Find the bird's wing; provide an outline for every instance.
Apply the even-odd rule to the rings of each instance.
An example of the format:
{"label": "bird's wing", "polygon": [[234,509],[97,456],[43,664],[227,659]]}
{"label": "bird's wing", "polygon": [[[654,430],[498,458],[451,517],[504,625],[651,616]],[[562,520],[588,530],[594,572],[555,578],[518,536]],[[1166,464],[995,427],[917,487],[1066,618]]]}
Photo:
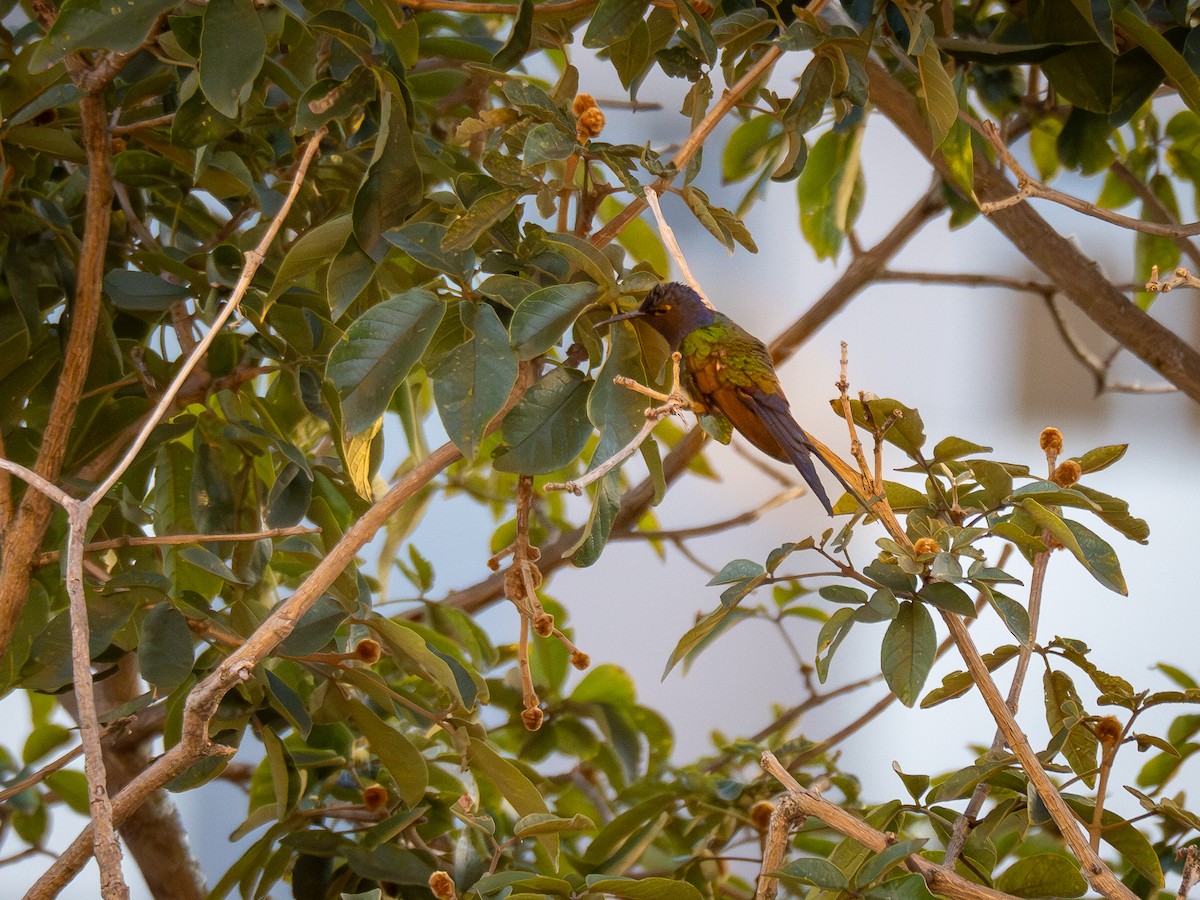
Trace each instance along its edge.
{"label": "bird's wing", "polygon": [[832,505],[818,476],[811,458],[812,444],[803,430],[792,416],[787,402],[781,394],[769,394],[756,390],[740,392],[750,417],[764,429],[781,449],[788,460],[795,466],[811,489],[829,513],[833,515]]}

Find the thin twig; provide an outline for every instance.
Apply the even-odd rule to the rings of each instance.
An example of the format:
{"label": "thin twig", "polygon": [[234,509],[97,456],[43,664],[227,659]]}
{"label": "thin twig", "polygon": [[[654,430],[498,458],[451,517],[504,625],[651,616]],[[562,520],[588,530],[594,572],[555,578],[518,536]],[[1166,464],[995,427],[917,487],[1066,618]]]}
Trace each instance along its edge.
{"label": "thin twig", "polygon": [[662,419],[681,411],[693,409],[693,405],[682,391],[680,370],[681,356],[678,351],[672,354],[673,378],[670,394],[663,394],[624,376],[616,376],[613,383],[663,402],[660,406],[645,409],[646,422],[633,438],[598,466],[573,481],[547,483],[543,489],[547,491],[568,491],[579,496],[585,487],[601,479],[635,452],[648,437]]}
{"label": "thin twig", "polygon": [[171,383],[159,398],[152,414],[122,458],[91,495],[97,498],[104,497],[134,461],[158,424],[172,407],[180,390],[193,370],[220,333],[224,325],[237,310],[267,252],[282,226],[284,218],[298,194],[309,166],[316,155],[326,130],[322,127],[310,138],[300,159],[296,166],[288,192],[281,204],[279,212],[271,221],[258,245],[246,254],[242,272],[226,303],[194,350],[183,362]]}
{"label": "thin twig", "polygon": [[1000,135],[997,126],[992,121],[984,121],[982,125],[982,133],[992,145],[1005,165],[1017,179],[1018,193],[997,201],[980,201],[979,208],[987,215],[1014,205],[1030,198],[1046,199],[1086,215],[1136,232],[1173,238],[1200,235],[1200,222],[1184,224],[1168,224],[1146,221],[1103,209],[1092,203],[1046,186],[1028,174],[1017,161]]}
{"label": "thin twig", "polygon": [[803,485],[794,485],[785,490],[775,494],[763,503],[752,509],[728,518],[702,525],[668,530],[643,530],[613,537],[617,539],[662,540],[681,541],[721,532],[755,522],[767,513],[786,504],[807,493],[807,487]]}
{"label": "thin twig", "polygon": [[[699,150],[720,121],[741,102],[742,97],[769,72],[783,52],[773,44],[754,65],[732,86],[726,90],[680,147],[670,162],[676,172],[682,171]],[[638,216],[647,206],[646,199],[636,198],[591,238],[592,244],[597,247],[604,247],[634,218]],[[660,195],[671,185],[674,175],[662,176],[650,187]],[[811,10],[820,3],[809,6]]]}
{"label": "thin twig", "polygon": [[1200,878],[1200,851],[1194,846],[1187,846],[1177,850],[1176,859],[1182,859],[1184,864],[1179,888],[1177,892],[1177,900],[1186,900],[1190,891]]}
{"label": "thin twig", "polygon": [[[318,534],[322,531],[319,527],[298,525],[263,530],[256,532],[243,532],[220,534],[191,534],[124,536],[107,540],[89,543],[84,546],[84,552],[89,553],[136,546],[174,546],[195,543],[244,542],[305,534]],[[47,551],[35,557],[34,566],[42,566],[55,562],[59,557],[59,551]],[[4,461],[0,460],[0,468]]]}
{"label": "thin twig", "polygon": [[[1046,303],[1052,319],[1069,352],[1091,373],[1095,382],[1097,396],[1104,393],[1159,394],[1179,392],[1174,384],[1143,385],[1133,382],[1114,382],[1109,380],[1108,374],[1116,357],[1115,353],[1102,360],[1088,349],[1069,326],[1052,295],[1046,296]],[[1119,351],[1122,345],[1116,344],[1114,350]]]}
{"label": "thin twig", "polygon": [[679,268],[681,274],[685,281],[700,297],[707,307],[713,308],[711,303],[689,268],[685,257],[671,228],[663,215],[658,198],[658,194],[653,187],[647,187],[644,192],[647,204],[653,213],[658,229],[669,254]]}

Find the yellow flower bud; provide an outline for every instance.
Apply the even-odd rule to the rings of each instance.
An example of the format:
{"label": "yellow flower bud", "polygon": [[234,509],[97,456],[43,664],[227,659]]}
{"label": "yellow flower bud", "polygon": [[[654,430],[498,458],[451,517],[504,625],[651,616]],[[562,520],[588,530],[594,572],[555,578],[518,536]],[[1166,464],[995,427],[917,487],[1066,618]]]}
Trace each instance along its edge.
{"label": "yellow flower bud", "polygon": [[583,111],[577,118],[577,136],[582,140],[600,135],[605,125],[605,115],[599,108],[593,107]]}
{"label": "yellow flower bud", "polygon": [[1078,482],[1082,474],[1081,464],[1074,460],[1066,460],[1058,465],[1051,476],[1052,481],[1062,487],[1069,487]]}
{"label": "yellow flower bud", "polygon": [[917,540],[914,545],[914,549],[917,554],[935,553],[940,552],[941,548],[936,540],[929,537],[922,537]]}
{"label": "yellow flower bud", "polygon": [[1056,456],[1061,453],[1063,446],[1063,436],[1060,430],[1054,427],[1047,427],[1042,432],[1040,438],[1040,447],[1049,455]]}

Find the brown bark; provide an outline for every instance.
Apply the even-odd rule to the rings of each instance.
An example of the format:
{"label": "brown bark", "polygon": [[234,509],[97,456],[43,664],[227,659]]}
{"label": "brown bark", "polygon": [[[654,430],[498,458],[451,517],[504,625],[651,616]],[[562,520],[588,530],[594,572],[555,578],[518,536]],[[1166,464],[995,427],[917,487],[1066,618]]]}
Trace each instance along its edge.
{"label": "brown bark", "polygon": [[[82,241],[70,319],[70,328],[58,384],[33,470],[53,483],[60,475],[70,429],[73,422],[90,363],[95,333],[99,318],[105,251],[110,228],[113,188],[105,102],[101,94],[86,94],[79,102],[89,173]],[[32,571],[32,561],[50,521],[53,502],[38,491],[27,489],[0,546],[0,658],[6,653],[26,599]]]}
{"label": "brown bark", "polygon": [[[207,895],[204,879],[197,862],[190,852],[186,831],[168,792],[157,790],[132,813],[119,829],[121,836],[139,868],[152,896],[159,900],[201,900]],[[139,740],[128,740],[117,733],[104,741],[104,760],[110,794],[116,794],[153,762],[149,742],[154,734],[142,733]],[[118,664],[116,673],[96,685],[97,705],[102,715],[137,696],[143,689],[137,670],[135,657],[127,654]],[[61,705],[74,717],[78,718],[72,693],[60,696]]]}

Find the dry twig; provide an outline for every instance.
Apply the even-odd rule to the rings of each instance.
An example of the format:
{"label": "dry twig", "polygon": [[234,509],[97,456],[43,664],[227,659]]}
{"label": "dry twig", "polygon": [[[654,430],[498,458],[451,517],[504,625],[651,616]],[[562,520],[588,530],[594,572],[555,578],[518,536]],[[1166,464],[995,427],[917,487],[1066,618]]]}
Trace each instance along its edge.
{"label": "dry twig", "polygon": [[981,201],[978,206],[987,215],[1007,208],[1030,198],[1046,199],[1086,215],[1135,232],[1168,237],[1192,236],[1200,234],[1200,223],[1177,224],[1150,222],[1103,209],[1092,203],[1046,186],[1027,173],[1014,157],[992,121],[984,121],[981,126],[982,133],[992,145],[1004,164],[1016,176],[1018,192],[1001,200]]}

